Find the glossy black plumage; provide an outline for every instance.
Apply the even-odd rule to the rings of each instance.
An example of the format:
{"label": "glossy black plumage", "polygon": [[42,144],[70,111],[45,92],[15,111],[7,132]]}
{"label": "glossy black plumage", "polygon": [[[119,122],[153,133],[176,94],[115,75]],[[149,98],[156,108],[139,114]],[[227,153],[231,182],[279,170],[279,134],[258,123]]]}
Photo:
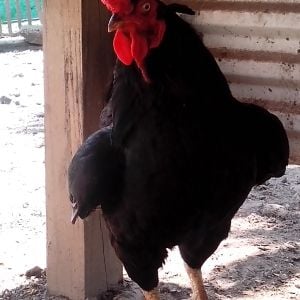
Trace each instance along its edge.
{"label": "glossy black plumage", "polygon": [[79,217],[85,217],[100,203],[110,232],[113,246],[131,278],[145,290],[152,290],[158,283],[157,270],[162,264],[167,254],[166,249],[178,245],[184,260],[191,268],[199,268],[228,234],[232,218],[254,185],[260,184],[271,177],[283,175],[288,161],[289,150],[287,136],[279,119],[259,106],[240,103],[232,97],[229,87],[214,59],[192,27],[164,4],[159,5],[159,18],[166,20],[167,29],[160,47],[151,50],[145,62],[151,83],[146,83],[136,65],[126,66],[117,61],[110,103],[113,113],[113,127],[103,129],[91,136],[79,150],[71,163],[69,171],[69,182],[71,198],[78,203]]}

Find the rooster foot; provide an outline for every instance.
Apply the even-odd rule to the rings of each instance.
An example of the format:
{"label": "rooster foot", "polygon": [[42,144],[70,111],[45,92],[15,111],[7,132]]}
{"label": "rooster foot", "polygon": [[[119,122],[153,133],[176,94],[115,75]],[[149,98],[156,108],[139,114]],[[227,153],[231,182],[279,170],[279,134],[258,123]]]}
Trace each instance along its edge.
{"label": "rooster foot", "polygon": [[146,300],[160,300],[159,293],[157,289],[154,289],[150,291],[143,291],[143,292],[145,299]]}

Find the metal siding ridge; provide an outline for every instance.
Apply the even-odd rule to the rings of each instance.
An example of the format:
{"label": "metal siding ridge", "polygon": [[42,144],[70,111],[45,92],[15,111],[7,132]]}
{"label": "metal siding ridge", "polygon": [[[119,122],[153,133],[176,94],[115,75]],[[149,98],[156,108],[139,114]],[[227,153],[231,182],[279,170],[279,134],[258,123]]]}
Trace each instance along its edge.
{"label": "metal siding ridge", "polygon": [[259,50],[260,51],[255,51],[240,49],[232,49],[224,47],[222,48],[210,48],[210,50],[215,57],[221,59],[227,59],[251,60],[259,62],[271,62],[275,63],[294,64],[300,64],[300,48],[299,53],[295,53],[274,52]]}
{"label": "metal siding ridge", "polygon": [[238,99],[242,102],[246,103],[253,104],[263,107],[268,110],[276,113],[293,114],[300,114],[300,106],[299,104],[298,106],[296,102],[287,103],[284,101],[279,101],[274,103],[272,100],[266,99],[252,99],[248,98],[242,99]]}
{"label": "metal siding ridge", "polygon": [[280,13],[300,13],[300,3],[294,2],[286,2],[282,1],[278,2],[270,1],[210,1],[188,0],[179,0],[177,1],[165,1],[163,2],[170,3],[174,2],[184,4],[197,11],[216,11],[218,10],[236,12],[249,12]]}
{"label": "metal siding ridge", "polygon": [[225,75],[230,76],[234,82],[241,83],[248,83],[257,84],[258,86],[265,85],[281,86],[285,88],[295,89],[299,90],[300,86],[300,64],[291,64],[284,62],[266,62],[250,60],[229,60],[223,59],[218,61],[219,65]]}
{"label": "metal siding ridge", "polygon": [[[299,39],[281,38],[275,38],[260,36],[261,37],[256,37],[236,36],[234,37],[226,35],[209,34],[205,33],[203,41],[206,46],[214,51],[214,50],[219,51],[226,52],[227,50],[232,51],[239,51],[256,52],[252,55],[256,55],[257,51],[268,53],[275,53],[275,55],[278,56],[276,53],[287,54],[294,54],[297,62],[297,54],[300,54],[300,50]],[[266,55],[266,56],[269,61],[268,55]],[[298,62],[300,59],[298,57]],[[299,35],[299,31],[297,34]]]}
{"label": "metal siding ridge", "polygon": [[182,16],[194,25],[198,25],[205,26],[205,25],[222,27],[226,30],[225,34],[234,34],[236,30],[238,34],[242,30],[243,30],[242,34],[249,32],[254,36],[260,36],[262,32],[266,31],[268,35],[273,28],[277,30],[273,33],[275,37],[287,30],[292,30],[299,31],[300,14],[295,12],[285,13],[265,13],[261,11],[253,12],[243,11],[245,12],[227,11],[218,10],[216,11],[202,11],[193,16]]}
{"label": "metal siding ridge", "polygon": [[298,89],[291,89],[287,87],[283,87],[281,86],[277,87],[271,86],[266,86],[250,85],[243,83],[239,84],[231,83],[230,86],[232,93],[236,99],[242,99],[259,99],[257,100],[263,99],[271,101],[276,105],[276,103],[284,102],[287,104],[296,103],[296,105],[300,105],[299,100],[299,96],[300,94]]}
{"label": "metal siding ridge", "polygon": [[[249,85],[266,86],[271,86],[268,88],[271,89],[270,87],[277,87],[282,85],[283,83],[283,78],[271,78],[255,77],[244,75],[240,75],[227,73],[223,73],[225,74],[228,81],[228,82],[233,83],[241,84],[241,83]],[[298,92],[300,91],[296,88],[300,85],[300,80],[296,81],[291,79],[288,79],[284,78],[284,82],[285,88],[294,89]],[[300,96],[300,94],[296,96]]]}

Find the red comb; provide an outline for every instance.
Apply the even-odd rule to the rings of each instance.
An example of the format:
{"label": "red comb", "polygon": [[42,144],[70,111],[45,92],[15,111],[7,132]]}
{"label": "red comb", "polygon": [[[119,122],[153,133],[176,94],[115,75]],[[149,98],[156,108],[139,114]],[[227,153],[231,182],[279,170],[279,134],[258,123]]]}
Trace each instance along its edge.
{"label": "red comb", "polygon": [[121,12],[123,13],[130,12],[132,5],[130,1],[131,0],[101,0],[101,1],[107,8],[109,10],[113,13],[117,13]]}

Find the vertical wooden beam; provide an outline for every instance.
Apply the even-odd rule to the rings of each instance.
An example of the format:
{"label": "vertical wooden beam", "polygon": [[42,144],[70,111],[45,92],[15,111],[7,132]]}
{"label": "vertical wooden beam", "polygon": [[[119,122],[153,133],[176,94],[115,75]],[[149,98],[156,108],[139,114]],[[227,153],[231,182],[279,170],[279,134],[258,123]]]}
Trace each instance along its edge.
{"label": "vertical wooden beam", "polygon": [[15,2],[16,8],[16,13],[18,24],[18,28],[21,29],[22,23],[21,8],[20,4],[20,0],[16,0]]}
{"label": "vertical wooden beam", "polygon": [[78,221],[75,226],[70,223],[70,206],[68,198],[66,173],[68,165],[72,156],[84,138],[98,127],[100,109],[103,107],[105,88],[109,80],[108,76],[111,72],[113,57],[111,49],[111,41],[106,31],[108,17],[103,9],[99,9],[99,0],[44,0],[44,44],[45,66],[45,124],[46,146],[46,182],[47,204],[47,275],[48,287],[50,294],[63,295],[75,300],[95,296],[122,279],[122,268],[120,263],[116,258],[108,240],[108,235],[102,219],[99,214],[95,214],[86,221]]}
{"label": "vertical wooden beam", "polygon": [[2,32],[3,34],[2,27],[2,23],[0,18],[0,39],[2,36]]}
{"label": "vertical wooden beam", "polygon": [[25,1],[26,5],[26,9],[27,15],[26,13],[28,21],[28,25],[32,25],[32,15],[31,8],[31,4],[29,0],[27,0]]}
{"label": "vertical wooden beam", "polygon": [[10,4],[9,0],[7,0],[5,1],[6,11],[6,17],[8,28],[8,35],[12,35],[13,31],[12,30],[12,24],[11,15]]}
{"label": "vertical wooden beam", "polygon": [[38,17],[41,22],[42,23],[43,23],[42,20],[42,14],[41,9],[42,11],[41,4],[41,0],[35,0],[35,6],[38,16]]}

